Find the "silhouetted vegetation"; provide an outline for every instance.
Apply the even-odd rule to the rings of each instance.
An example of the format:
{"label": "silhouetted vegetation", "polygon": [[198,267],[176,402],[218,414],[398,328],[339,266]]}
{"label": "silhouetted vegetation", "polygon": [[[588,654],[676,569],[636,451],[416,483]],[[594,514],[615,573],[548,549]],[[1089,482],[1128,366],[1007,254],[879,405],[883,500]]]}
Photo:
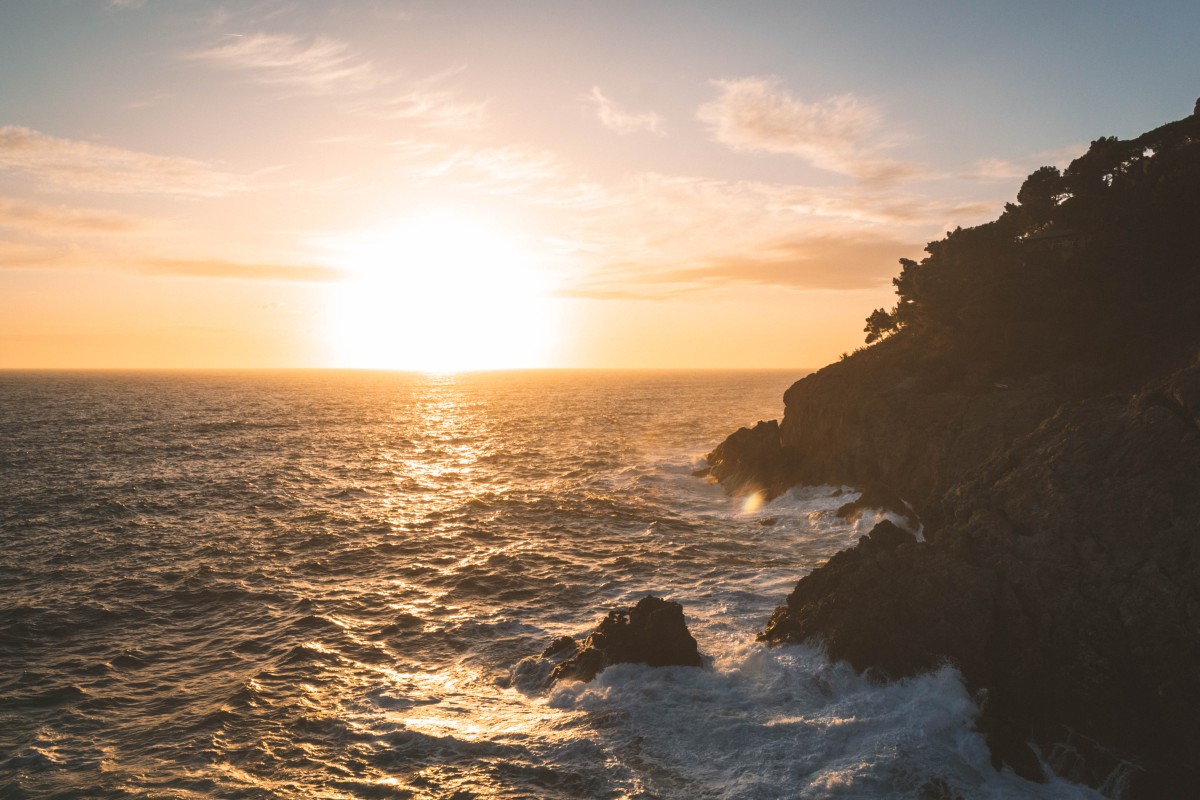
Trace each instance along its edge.
{"label": "silhouetted vegetation", "polygon": [[901,258],[901,273],[893,280],[899,300],[893,310],[877,309],[866,319],[867,344],[895,335],[966,369],[991,376],[1018,375],[1074,360],[1099,361],[1131,367],[1157,349],[1173,349],[1164,359],[1200,341],[1200,120],[1195,114],[1130,140],[1099,138],[1063,172],[1046,165],[1031,174],[997,220],[972,228],[959,228],[926,246],[927,256],[919,262]]}

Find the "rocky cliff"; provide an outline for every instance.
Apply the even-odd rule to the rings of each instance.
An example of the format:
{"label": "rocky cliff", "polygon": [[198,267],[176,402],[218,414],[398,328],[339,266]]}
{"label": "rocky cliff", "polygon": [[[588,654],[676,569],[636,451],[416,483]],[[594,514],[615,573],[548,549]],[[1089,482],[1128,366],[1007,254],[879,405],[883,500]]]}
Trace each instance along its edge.
{"label": "rocky cliff", "polygon": [[[709,455],[711,471],[730,491],[775,494],[796,483],[845,483],[905,498],[925,524],[925,543],[887,525],[801,580],[761,636],[771,644],[820,639],[830,655],[888,678],[909,675],[952,661],[981,700],[981,721],[996,761],[1036,781],[1042,774],[1029,742],[1058,773],[1124,797],[1200,796],[1200,434],[1200,120],[1195,115],[1132,140],[1100,139],[1065,172],[1038,170],[998,221],[933,242],[923,263],[903,262],[897,309],[873,313],[867,329],[879,342],[794,384],[786,393],[784,420],[739,431]],[[1044,245],[1069,229],[1070,250]]]}

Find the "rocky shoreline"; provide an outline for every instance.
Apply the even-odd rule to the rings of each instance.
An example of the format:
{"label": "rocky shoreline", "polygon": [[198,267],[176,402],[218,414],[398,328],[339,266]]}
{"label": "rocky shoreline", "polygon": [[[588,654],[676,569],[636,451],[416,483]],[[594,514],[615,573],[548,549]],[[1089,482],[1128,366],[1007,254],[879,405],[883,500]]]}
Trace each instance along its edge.
{"label": "rocky shoreline", "polygon": [[[799,582],[760,635],[771,644],[819,640],[831,656],[890,680],[954,663],[983,708],[980,721],[997,765],[1036,781],[1044,774],[1032,746],[1057,774],[1123,798],[1200,796],[1200,414],[1200,339],[1195,322],[1199,288],[1194,229],[1177,221],[1200,207],[1200,122],[1195,115],[1128,142],[1100,140],[1053,185],[1053,211],[1041,212],[1031,189],[996,222],[931,243],[925,263],[908,262],[897,284],[900,296],[891,336],[799,381],[786,392],[784,418],[737,431],[709,455],[709,471],[732,493],[758,492],[773,498],[793,485],[835,483],[867,489],[878,505],[903,506],[923,524],[924,543],[887,522]],[[969,246],[978,264],[1000,264],[1007,272],[979,270],[997,298],[1032,288],[1044,313],[1017,313],[1018,304],[952,317],[943,311],[961,300],[944,287],[974,268],[967,257],[948,269],[950,246]],[[1077,226],[1094,220],[1088,246],[1065,256],[1034,248],[1029,230],[1049,230],[1069,219]],[[1130,169],[1132,153],[1150,158],[1119,196],[1109,190],[1125,186],[1103,170]],[[1108,313],[1114,324],[1089,343],[1087,328]],[[1097,169],[1104,181],[1095,198],[1080,189]],[[1111,233],[1119,211],[1142,225]],[[944,294],[904,293],[919,278]]]}

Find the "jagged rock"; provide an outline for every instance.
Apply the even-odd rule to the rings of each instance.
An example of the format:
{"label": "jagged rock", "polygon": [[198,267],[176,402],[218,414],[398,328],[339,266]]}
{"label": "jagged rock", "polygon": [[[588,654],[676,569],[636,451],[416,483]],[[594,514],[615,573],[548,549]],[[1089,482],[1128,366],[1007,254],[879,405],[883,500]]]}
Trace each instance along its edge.
{"label": "jagged rock", "polygon": [[578,649],[575,640],[570,635],[562,635],[553,640],[541,654],[541,658],[552,658],[561,655],[568,651],[574,652]]}
{"label": "jagged rock", "polygon": [[1134,796],[1183,796],[1200,786],[1200,776],[1191,754],[1200,750],[1200,607],[1200,433],[1190,401],[1200,381],[1200,366],[1193,365],[1134,397],[1109,396],[1066,405],[1034,431],[977,468],[942,497],[940,529],[927,545],[887,522],[799,582],[784,607],[777,610],[760,638],[775,643],[822,639],[830,655],[893,677],[916,674],[949,660],[960,668],[971,690],[986,688],[989,699],[980,723],[998,764],[1007,764],[1027,778],[1042,773],[1025,742],[1032,738],[1049,754],[1073,737],[1104,743],[1057,765],[1078,779],[1098,786],[1121,761],[1136,773]]}
{"label": "jagged rock", "polygon": [[1003,707],[995,703],[985,702],[977,727],[985,736],[985,740],[990,752],[992,767],[999,771],[1005,766],[1010,767],[1018,776],[1034,782],[1045,783],[1046,776],[1038,757],[1029,744],[1030,731],[1020,718],[1007,715]]}
{"label": "jagged rock", "polygon": [[775,420],[758,422],[753,428],[742,428],[732,434],[706,457],[709,465],[707,473],[718,480],[730,494],[747,494],[761,492],[770,499],[792,484],[788,473],[786,456],[781,446],[779,423]]}
{"label": "jagged rock", "polygon": [[867,536],[860,537],[859,546],[863,548],[868,552],[877,552],[883,550],[890,550],[905,544],[916,544],[916,538],[912,533],[900,527],[888,520],[882,520],[874,526]]}
{"label": "jagged rock", "polygon": [[861,518],[863,511],[870,509],[877,509],[894,513],[903,516],[910,525],[916,525],[917,521],[913,512],[900,496],[885,487],[872,486],[865,488],[858,499],[842,505],[836,511],[836,516],[847,521],[854,522]]}
{"label": "jagged rock", "polygon": [[1200,230],[1200,114],[1131,139],[1100,138],[1065,170],[1041,168],[995,222],[948,233],[921,262],[904,260],[889,337],[799,381],[785,393],[785,412],[777,431],[761,426],[735,433],[710,456],[714,474],[733,492],[757,482],[775,493],[794,483],[873,487],[906,499],[924,524],[925,544],[883,528],[802,579],[761,635],[770,643],[822,639],[830,655],[883,676],[904,676],[954,662],[976,697],[986,697],[979,723],[996,761],[1034,779],[1040,770],[1027,743],[1032,739],[1058,774],[1134,798],[1200,797],[1200,490]]}
{"label": "jagged rock", "polygon": [[611,611],[574,655],[556,666],[551,675],[552,680],[575,680],[587,682],[608,666],[620,663],[643,663],[652,666],[703,666],[702,660],[695,640],[687,629],[681,604],[647,595],[633,607]]}

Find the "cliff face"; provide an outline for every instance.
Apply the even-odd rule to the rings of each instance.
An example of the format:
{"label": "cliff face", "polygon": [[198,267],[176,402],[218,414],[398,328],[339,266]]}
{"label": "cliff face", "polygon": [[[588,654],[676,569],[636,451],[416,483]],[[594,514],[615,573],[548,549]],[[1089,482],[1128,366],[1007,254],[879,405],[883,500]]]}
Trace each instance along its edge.
{"label": "cliff face", "polygon": [[[872,322],[899,332],[796,383],[786,392],[784,420],[736,433],[709,456],[711,470],[733,492],[761,489],[773,495],[796,483],[842,483],[898,495],[910,503],[925,524],[925,543],[884,527],[801,580],[761,636],[771,643],[823,640],[830,655],[888,677],[910,675],[952,661],[983,702],[982,720],[997,767],[1006,764],[1034,780],[1042,773],[1027,741],[1032,741],[1058,773],[1125,797],[1200,796],[1200,449],[1200,194],[1200,119],[1194,116],[1127,142],[1100,140],[1062,176],[1047,167],[1027,180],[1021,206],[1010,206],[998,221],[933,242],[924,263],[905,262],[895,311],[872,314]],[[1071,222],[1072,253],[1046,250],[1044,233]]]}
{"label": "cliff face", "polygon": [[950,367],[922,363],[900,338],[883,343],[853,358],[824,369],[794,384],[785,395],[785,413],[778,440],[793,480],[801,482],[836,482],[863,487],[884,486],[905,499],[923,517],[929,517],[937,498],[955,478],[1019,436],[1031,430],[1067,397],[1071,390],[1064,376],[1046,375],[1005,383],[947,373]]}
{"label": "cliff face", "polygon": [[[1194,756],[1200,748],[1200,534],[1200,364],[1194,364],[1146,391],[1065,403],[1038,425],[965,473],[928,509],[942,517],[925,544],[904,541],[885,548],[870,542],[840,554],[800,582],[770,622],[762,638],[773,643],[823,639],[830,655],[895,678],[934,668],[948,659],[959,666],[972,690],[988,690],[983,723],[1001,760],[1016,764],[1021,742],[1032,737],[1060,773],[1101,787],[1109,779],[1128,779],[1136,797],[1186,796],[1200,787]],[[871,476],[900,483],[913,480],[903,467],[921,455],[913,451],[879,460]],[[807,389],[806,410],[821,402]]]}

